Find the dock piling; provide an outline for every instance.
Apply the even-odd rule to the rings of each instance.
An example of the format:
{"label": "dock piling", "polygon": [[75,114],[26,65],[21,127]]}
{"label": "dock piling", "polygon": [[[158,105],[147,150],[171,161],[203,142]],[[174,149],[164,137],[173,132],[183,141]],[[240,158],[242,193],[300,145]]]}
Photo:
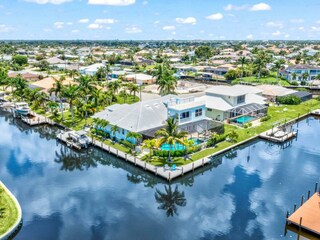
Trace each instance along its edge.
{"label": "dock piling", "polygon": [[307,199],[309,200],[310,196],[310,190],[308,191],[308,195]]}
{"label": "dock piling", "polygon": [[297,205],[295,204],[294,203],[294,208],[293,212],[297,211],[296,210]]}
{"label": "dock piling", "polygon": [[304,196],[303,194],[301,198],[301,202],[300,206],[302,206],[304,202]]}

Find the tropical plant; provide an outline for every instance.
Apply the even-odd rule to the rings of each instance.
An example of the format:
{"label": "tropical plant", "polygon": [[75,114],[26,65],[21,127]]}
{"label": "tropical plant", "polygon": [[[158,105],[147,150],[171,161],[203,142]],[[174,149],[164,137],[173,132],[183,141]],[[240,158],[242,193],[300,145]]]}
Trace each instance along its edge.
{"label": "tropical plant", "polygon": [[73,107],[78,95],[78,89],[79,89],[77,85],[71,85],[71,84],[69,85],[63,89],[62,93],[62,97],[64,97],[67,101],[69,104],[70,111],[71,113],[72,121],[72,125],[74,125],[74,109]]}
{"label": "tropical plant", "polygon": [[116,137],[116,133],[120,131],[120,128],[116,125],[112,125],[111,128],[111,132],[113,136],[114,140]]}
{"label": "tropical plant", "polygon": [[149,149],[149,157],[150,159],[153,154],[153,150],[156,146],[156,139],[148,139],[144,140],[142,145],[142,149]]}
{"label": "tropical plant", "polygon": [[142,134],[134,132],[129,132],[131,131],[127,132],[126,137],[127,140],[133,140],[133,139],[136,141],[132,141],[132,143],[135,149],[135,145],[136,146],[138,141],[141,139],[142,139]]}
{"label": "tropical plant", "polygon": [[184,131],[180,131],[178,128],[178,124],[176,119],[174,118],[168,118],[165,123],[165,127],[159,130],[155,133],[155,136],[159,138],[157,142],[158,146],[156,147],[160,148],[162,144],[166,143],[169,144],[170,148],[168,152],[168,162],[171,162],[170,154],[172,149],[172,146],[175,146],[177,142],[178,143],[184,145],[185,143],[184,139],[188,134],[188,132]]}
{"label": "tropical plant", "polygon": [[52,95],[50,94],[54,93],[55,97],[59,99],[60,104],[61,118],[63,122],[64,120],[64,109],[62,99],[62,94],[64,89],[63,80],[61,79],[56,79],[54,78],[55,83],[54,83],[52,88],[49,89],[49,94]]}

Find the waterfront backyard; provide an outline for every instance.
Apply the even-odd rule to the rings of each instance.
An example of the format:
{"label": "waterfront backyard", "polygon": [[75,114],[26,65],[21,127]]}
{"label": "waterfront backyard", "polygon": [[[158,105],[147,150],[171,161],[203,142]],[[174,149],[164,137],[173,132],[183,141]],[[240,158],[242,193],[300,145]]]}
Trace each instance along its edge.
{"label": "waterfront backyard", "polygon": [[61,144],[56,143],[55,136],[58,130],[47,126],[31,128],[5,114],[0,114],[0,125],[2,136],[0,140],[1,168],[1,179],[16,196],[23,208],[24,225],[16,239],[165,239],[279,239],[296,237],[290,231],[284,238],[285,216],[287,210],[292,210],[294,204],[299,203],[301,195],[314,188],[314,183],[319,180],[320,165],[319,161],[318,136],[320,132],[320,123],[318,119],[310,117],[293,126],[299,130],[298,137],[286,148],[263,141],[255,141],[239,147],[222,155],[214,157],[210,164],[169,184],[154,176],[106,153],[94,148],[81,152],[76,152]]}

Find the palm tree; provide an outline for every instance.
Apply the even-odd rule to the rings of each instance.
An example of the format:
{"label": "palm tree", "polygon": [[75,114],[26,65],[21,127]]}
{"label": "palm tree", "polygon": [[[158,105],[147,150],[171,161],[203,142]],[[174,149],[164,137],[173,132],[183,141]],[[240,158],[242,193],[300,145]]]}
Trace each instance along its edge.
{"label": "palm tree", "polygon": [[173,94],[177,85],[177,80],[174,76],[170,75],[167,75],[165,78],[161,79],[158,83],[158,89],[160,93],[160,95],[164,95]]}
{"label": "palm tree", "polygon": [[8,83],[8,70],[5,68],[0,68],[0,86],[3,86],[3,93],[5,90],[5,85],[9,84]]}
{"label": "palm tree", "polygon": [[134,149],[140,139],[142,139],[142,134],[133,132],[128,131],[130,132],[127,132],[126,137],[126,139],[132,139],[136,140],[132,142],[135,142],[133,143],[134,147]]}
{"label": "palm tree", "polygon": [[50,109],[51,115],[53,113],[53,109],[57,108],[59,105],[58,103],[53,101],[48,101],[50,102],[47,102],[46,106]]}
{"label": "palm tree", "polygon": [[185,144],[185,143],[183,139],[188,135],[188,132],[184,131],[180,131],[178,128],[178,124],[176,119],[174,118],[168,118],[165,123],[165,127],[157,131],[155,134],[156,137],[159,137],[158,142],[158,147],[160,148],[162,144],[166,143],[169,144],[170,148],[168,152],[168,162],[171,162],[170,154],[172,149],[172,146],[175,146],[177,142],[183,145]]}
{"label": "palm tree", "polygon": [[297,72],[296,74],[295,72],[291,74],[291,80],[295,81],[297,78]]}
{"label": "palm tree", "polygon": [[74,111],[73,106],[75,101],[76,101],[78,94],[78,89],[79,89],[77,85],[69,85],[63,89],[62,96],[68,100],[66,101],[68,101],[71,114],[72,120],[72,125],[74,125]]}
{"label": "palm tree", "polygon": [[165,186],[165,192],[161,192],[160,190],[156,189],[155,196],[156,201],[160,204],[157,209],[161,209],[166,211],[167,218],[168,217],[173,217],[174,215],[178,215],[177,206],[182,207],[186,206],[187,203],[186,200],[184,192],[179,192],[177,184],[173,192],[171,185],[168,186]]}
{"label": "palm tree", "polygon": [[153,153],[152,151],[156,146],[156,139],[147,139],[143,141],[142,149],[149,149],[149,157],[150,159]]}
{"label": "palm tree", "polygon": [[74,81],[74,77],[79,75],[79,72],[75,69],[73,69],[69,71],[69,75]]}
{"label": "palm tree", "polygon": [[136,84],[130,83],[128,85],[128,89],[131,95],[133,93],[134,98],[136,96],[136,92],[139,92],[139,88]]}
{"label": "palm tree", "polygon": [[276,79],[278,80],[279,71],[284,67],[284,63],[285,63],[283,59],[281,59],[274,62],[274,68],[276,71]]}
{"label": "palm tree", "polygon": [[124,89],[119,92],[119,96],[123,98],[124,102],[125,104],[126,102],[126,98],[127,100],[128,95],[127,91]]}
{"label": "palm tree", "polygon": [[60,105],[61,117],[62,121],[64,121],[64,110],[62,100],[62,93],[64,89],[63,80],[61,79],[54,79],[55,81],[52,88],[49,89],[49,94],[51,95],[53,92],[55,95],[55,97],[59,98]]}
{"label": "palm tree", "polygon": [[241,56],[239,59],[239,61],[241,65],[241,72],[242,70],[241,75],[241,80],[243,78],[244,74],[244,65],[247,64],[247,58],[245,56]]}
{"label": "palm tree", "polygon": [[111,132],[113,136],[114,140],[116,137],[116,133],[120,131],[120,128],[116,125],[112,125],[111,128]]}
{"label": "palm tree", "polygon": [[309,73],[308,72],[304,72],[302,75],[302,79],[305,81],[307,81],[309,77]]}
{"label": "palm tree", "polygon": [[122,85],[120,81],[118,79],[117,81],[109,82],[107,86],[112,92],[114,95],[117,94],[118,90],[120,89]]}

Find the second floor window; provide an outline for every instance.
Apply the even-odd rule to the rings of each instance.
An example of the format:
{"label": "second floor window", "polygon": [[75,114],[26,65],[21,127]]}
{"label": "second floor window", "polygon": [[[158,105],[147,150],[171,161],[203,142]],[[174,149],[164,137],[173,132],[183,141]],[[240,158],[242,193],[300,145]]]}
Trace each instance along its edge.
{"label": "second floor window", "polygon": [[245,101],[245,95],[241,95],[243,96],[238,96],[237,99],[237,104],[244,103]]}
{"label": "second floor window", "polygon": [[190,117],[190,112],[184,112],[180,114],[180,119],[185,119]]}
{"label": "second floor window", "polygon": [[202,115],[202,109],[196,109],[195,112],[195,117],[203,116]]}

